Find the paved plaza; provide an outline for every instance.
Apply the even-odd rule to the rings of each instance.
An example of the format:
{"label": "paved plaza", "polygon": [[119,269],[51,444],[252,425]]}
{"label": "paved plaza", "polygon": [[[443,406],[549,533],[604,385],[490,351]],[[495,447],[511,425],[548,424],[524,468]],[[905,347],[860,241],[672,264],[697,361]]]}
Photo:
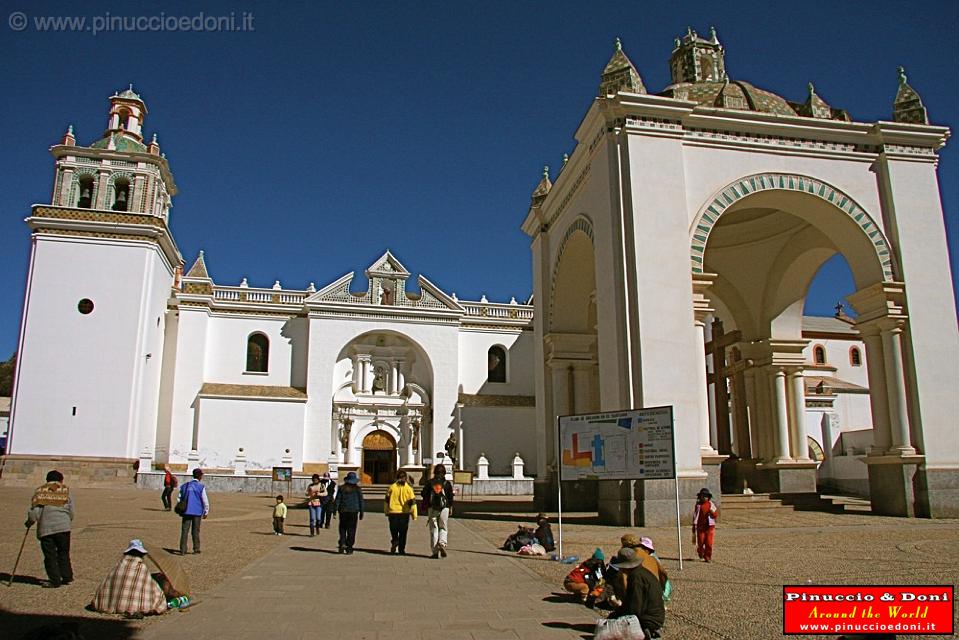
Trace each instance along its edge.
{"label": "paved plaza", "polygon": [[[13,587],[0,586],[0,626],[11,639],[52,620],[71,620],[85,638],[173,639],[256,638],[441,638],[445,640],[497,638],[589,638],[598,613],[571,602],[561,594],[562,577],[570,567],[549,560],[517,557],[495,549],[529,514],[478,513],[451,521],[449,558],[429,560],[425,519],[412,523],[407,557],[389,556],[387,524],[383,514],[373,511],[360,524],[356,554],[349,556],[335,554],[335,528],[309,539],[306,511],[291,508],[285,537],[270,536],[270,497],[212,494],[212,515],[204,524],[204,554],[182,558],[196,590],[196,606],[143,621],[88,613],[82,608],[131,537],[142,537],[155,546],[176,547],[179,519],[160,510],[157,495],[131,489],[80,489],[76,491],[78,512],[72,548],[77,582],[59,590],[40,589],[36,579],[44,576],[35,538],[30,537]],[[676,586],[667,616],[666,638],[752,640],[782,637],[782,584],[955,584],[959,569],[959,521],[910,520],[858,514],[831,514],[785,510],[729,511],[722,515],[713,564],[695,561],[687,529],[683,529],[684,570],[678,568],[676,529],[641,529],[639,533],[652,536]],[[0,571],[9,572],[23,536],[22,520],[30,490],[0,487]],[[611,557],[625,528],[597,526],[588,514],[574,514],[563,529],[565,552],[585,557],[598,545]]]}

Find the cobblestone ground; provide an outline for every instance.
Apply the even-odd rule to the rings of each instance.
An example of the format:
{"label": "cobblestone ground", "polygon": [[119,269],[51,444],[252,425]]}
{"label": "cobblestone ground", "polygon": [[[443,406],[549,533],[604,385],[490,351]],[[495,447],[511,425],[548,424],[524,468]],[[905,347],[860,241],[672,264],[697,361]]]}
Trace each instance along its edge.
{"label": "cobblestone ground", "polygon": [[[44,576],[37,541],[30,535],[13,587],[0,586],[0,636],[14,639],[55,617],[75,621],[86,638],[141,638],[145,640],[186,637],[243,639],[273,635],[286,638],[588,638],[597,613],[560,596],[562,579],[569,566],[543,559],[523,558],[495,550],[518,523],[530,521],[521,514],[478,514],[451,522],[450,558],[429,560],[423,518],[412,525],[408,557],[389,557],[387,524],[381,513],[371,513],[361,524],[355,556],[335,555],[335,528],[315,538],[306,537],[307,512],[291,508],[287,536],[270,536],[270,497],[213,494],[214,512],[204,524],[204,554],[183,557],[199,601],[193,608],[138,622],[83,611],[100,579],[114,563],[131,537],[142,537],[150,544],[174,548],[178,539],[178,518],[160,510],[158,495],[129,489],[76,490],[78,507],[73,556],[77,582],[59,590],[40,589],[33,579]],[[666,638],[755,640],[782,637],[781,585],[810,582],[821,584],[954,584],[959,573],[959,521],[912,520],[851,514],[729,509],[722,514],[713,564],[697,562],[687,528],[682,531],[684,570],[679,571],[676,528],[635,530],[653,538],[676,586],[667,619]],[[563,527],[564,553],[587,557],[597,545],[610,557],[626,529],[592,524],[588,514],[572,514]],[[0,572],[9,572],[23,536],[23,518],[30,490],[0,487]]]}

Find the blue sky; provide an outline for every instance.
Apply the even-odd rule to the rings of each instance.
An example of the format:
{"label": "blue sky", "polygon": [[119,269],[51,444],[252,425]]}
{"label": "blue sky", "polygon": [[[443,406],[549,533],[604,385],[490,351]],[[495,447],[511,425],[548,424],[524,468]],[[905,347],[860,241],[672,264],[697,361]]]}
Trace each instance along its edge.
{"label": "blue sky", "polygon": [[[592,100],[616,35],[652,92],[666,87],[672,40],[690,25],[703,34],[714,24],[725,46],[728,74],[796,101],[804,100],[808,81],[831,106],[847,109],[858,122],[890,118],[897,85],[896,67],[902,64],[936,124],[954,125],[959,105],[948,26],[959,22],[959,2],[924,3],[911,9],[899,2],[710,3],[354,2],[259,2],[71,3],[10,0],[0,12],[0,59],[4,60],[0,112],[2,194],[0,198],[0,291],[7,302],[0,310],[0,359],[16,348],[29,248],[29,231],[23,221],[33,203],[49,202],[53,164],[48,149],[72,122],[80,144],[90,144],[105,130],[108,96],[132,82],[147,104],[146,136],[157,133],[180,188],[170,217],[174,235],[188,264],[202,248],[217,283],[268,286],[278,279],[290,289],[329,283],[347,271],[362,270],[388,247],[409,267],[462,298],[523,299],[532,291],[529,240],[519,229],[543,164],[557,166],[573,146],[572,134]],[[104,23],[108,16],[193,17],[252,14],[254,31],[226,33],[142,32],[39,32],[34,19],[45,16],[81,16]],[[829,314],[838,297],[853,289],[841,259],[826,265],[811,289],[806,312]],[[959,203],[959,158],[953,144],[942,151],[939,172],[951,246],[956,244],[955,208]],[[9,12],[22,11],[28,18],[24,31],[12,31]]]}

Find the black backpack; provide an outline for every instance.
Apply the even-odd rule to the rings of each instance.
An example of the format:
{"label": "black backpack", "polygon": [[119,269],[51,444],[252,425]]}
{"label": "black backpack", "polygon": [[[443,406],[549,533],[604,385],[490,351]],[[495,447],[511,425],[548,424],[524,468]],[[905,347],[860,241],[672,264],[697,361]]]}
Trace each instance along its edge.
{"label": "black backpack", "polygon": [[449,502],[445,490],[445,482],[438,480],[433,480],[430,482],[429,507],[436,510],[441,510],[449,507]]}

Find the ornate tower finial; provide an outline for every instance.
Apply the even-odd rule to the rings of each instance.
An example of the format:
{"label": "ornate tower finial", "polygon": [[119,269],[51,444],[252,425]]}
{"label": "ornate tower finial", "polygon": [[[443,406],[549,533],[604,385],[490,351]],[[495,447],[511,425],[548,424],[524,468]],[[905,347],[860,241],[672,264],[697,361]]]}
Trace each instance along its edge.
{"label": "ornate tower finial", "polygon": [[685,35],[691,39],[696,37],[696,32],[691,28],[693,27],[689,26],[687,28],[687,34]]}
{"label": "ornate tower finial", "polygon": [[928,114],[917,92],[908,84],[904,68],[900,65],[897,70],[899,78],[899,85],[893,106],[893,121],[900,122],[922,124],[929,124]]}
{"label": "ornate tower finial", "polygon": [[815,90],[814,85],[812,82],[808,82],[807,85],[808,93],[811,95],[815,94]]}
{"label": "ornate tower finial", "polygon": [[564,153],[563,156],[563,166],[565,167],[569,160],[569,155],[568,153]]}
{"label": "ornate tower finial", "polygon": [[681,45],[681,40],[679,37],[675,37],[674,40],[674,49],[679,48]]}
{"label": "ornate tower finial", "polygon": [[617,37],[615,41],[615,49],[613,54],[603,71],[599,91],[599,97],[614,95],[620,91],[643,94],[647,93],[640,77],[635,67],[626,55],[622,48],[621,40]]}
{"label": "ornate tower finial", "polygon": [[548,165],[544,165],[543,169],[542,176],[544,179],[549,180],[549,167]]}
{"label": "ornate tower finial", "polygon": [[155,131],[152,136],[151,144],[158,144],[157,135],[157,134]]}
{"label": "ornate tower finial", "polygon": [[718,44],[718,38],[715,26],[711,26],[710,29],[710,37],[711,41],[715,44]]}
{"label": "ornate tower finial", "polygon": [[542,178],[534,190],[531,197],[531,207],[539,206],[546,198],[552,186],[549,176],[549,166],[543,166]]}
{"label": "ornate tower finial", "polygon": [[67,134],[72,136],[73,135],[74,135],[73,125],[71,123],[68,127]]}
{"label": "ornate tower finial", "polygon": [[670,63],[672,84],[712,82],[722,82],[726,76],[724,48],[720,43],[714,26],[710,28],[710,39],[699,38],[696,32],[690,25],[684,37],[675,39],[675,47],[670,57]]}

